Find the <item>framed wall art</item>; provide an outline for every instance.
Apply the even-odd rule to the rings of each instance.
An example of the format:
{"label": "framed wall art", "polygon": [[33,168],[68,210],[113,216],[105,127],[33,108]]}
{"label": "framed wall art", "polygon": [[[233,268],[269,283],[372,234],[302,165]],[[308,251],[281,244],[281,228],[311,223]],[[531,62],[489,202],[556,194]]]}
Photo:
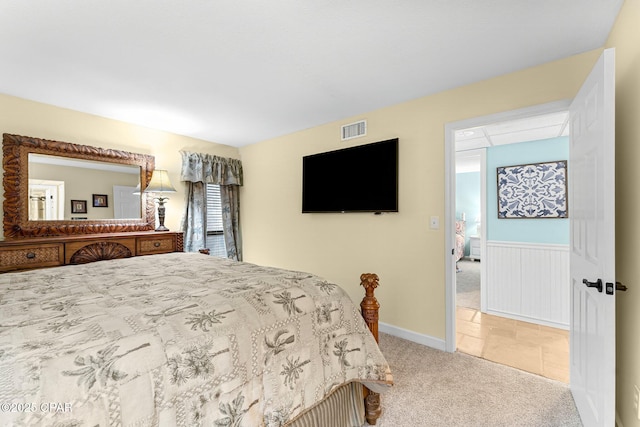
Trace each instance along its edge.
{"label": "framed wall art", "polygon": [[87,201],[85,200],[71,200],[71,213],[77,214],[78,213],[87,213]]}
{"label": "framed wall art", "polygon": [[93,207],[108,207],[108,196],[103,194],[93,194]]}
{"label": "framed wall art", "polygon": [[567,185],[567,160],[502,167],[497,167],[497,183],[498,219],[527,218],[568,218]]}

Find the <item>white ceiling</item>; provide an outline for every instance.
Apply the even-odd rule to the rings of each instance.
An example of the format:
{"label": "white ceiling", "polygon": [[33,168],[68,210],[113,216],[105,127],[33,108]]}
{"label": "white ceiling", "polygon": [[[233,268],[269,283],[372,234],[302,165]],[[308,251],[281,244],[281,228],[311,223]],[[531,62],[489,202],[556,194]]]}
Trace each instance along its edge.
{"label": "white ceiling", "polygon": [[564,136],[569,136],[569,111],[551,113],[537,115],[526,118],[495,123],[456,131],[455,136],[456,160],[456,173],[480,171],[480,154],[476,151],[479,149],[502,145],[524,142],[548,139]]}
{"label": "white ceiling", "polygon": [[603,46],[623,0],[407,0],[402,2],[385,0],[270,0],[0,0],[0,93],[8,94],[220,143],[241,146],[337,120],[586,51]]}
{"label": "white ceiling", "polygon": [[540,140],[569,135],[568,121],[569,117],[568,111],[539,115],[517,120],[506,121],[457,131],[455,137],[456,151],[463,151],[521,142]]}

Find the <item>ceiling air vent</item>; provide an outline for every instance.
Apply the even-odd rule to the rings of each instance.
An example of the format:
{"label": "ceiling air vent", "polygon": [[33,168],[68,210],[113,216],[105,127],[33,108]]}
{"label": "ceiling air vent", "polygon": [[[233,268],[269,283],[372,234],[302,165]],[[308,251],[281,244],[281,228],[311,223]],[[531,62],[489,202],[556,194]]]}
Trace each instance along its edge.
{"label": "ceiling air vent", "polygon": [[341,138],[343,141],[346,140],[359,137],[366,135],[366,120],[361,121],[341,126]]}

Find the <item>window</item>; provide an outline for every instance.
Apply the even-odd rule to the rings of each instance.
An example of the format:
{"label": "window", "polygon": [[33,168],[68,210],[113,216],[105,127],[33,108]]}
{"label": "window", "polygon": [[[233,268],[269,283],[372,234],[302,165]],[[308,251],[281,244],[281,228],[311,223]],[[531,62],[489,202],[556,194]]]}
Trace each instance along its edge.
{"label": "window", "polygon": [[205,244],[210,250],[210,255],[226,258],[227,254],[223,235],[222,214],[220,191],[220,186],[213,184],[206,184],[206,210],[207,224],[206,228],[207,232]]}

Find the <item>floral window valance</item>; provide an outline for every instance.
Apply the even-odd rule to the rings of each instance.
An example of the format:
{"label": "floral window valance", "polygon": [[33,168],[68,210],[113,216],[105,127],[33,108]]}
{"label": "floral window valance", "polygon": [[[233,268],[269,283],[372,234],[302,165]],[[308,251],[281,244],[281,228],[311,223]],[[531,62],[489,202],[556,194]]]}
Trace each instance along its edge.
{"label": "floral window valance", "polygon": [[231,158],[225,158],[209,154],[193,153],[181,151],[182,158],[181,181],[194,182],[200,182],[210,184],[243,186],[243,175],[242,164],[240,160]]}

